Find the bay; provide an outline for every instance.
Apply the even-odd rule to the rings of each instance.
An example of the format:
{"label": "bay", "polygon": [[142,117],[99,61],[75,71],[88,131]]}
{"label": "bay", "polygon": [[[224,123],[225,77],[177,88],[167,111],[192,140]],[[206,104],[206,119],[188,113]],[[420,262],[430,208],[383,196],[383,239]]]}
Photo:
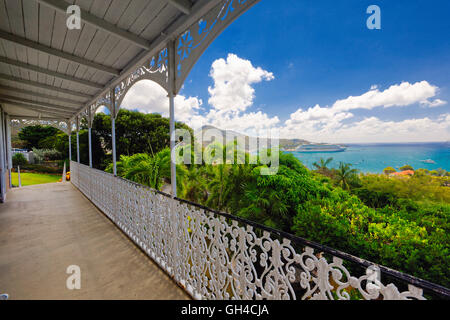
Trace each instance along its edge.
{"label": "bay", "polygon": [[[422,168],[430,170],[434,170],[440,168],[450,171],[450,142],[436,142],[434,143],[393,143],[371,144],[347,144],[347,150],[343,152],[331,153],[317,153],[285,152],[291,153],[303,163],[308,169],[313,169],[313,162],[319,162],[321,158],[326,159],[332,157],[333,161],[330,163],[329,168],[337,168],[340,162],[350,163],[353,167],[365,173],[382,173],[383,169],[389,166],[393,167],[398,170],[402,166],[407,164],[412,166],[415,169]],[[427,163],[431,161],[435,163]]]}

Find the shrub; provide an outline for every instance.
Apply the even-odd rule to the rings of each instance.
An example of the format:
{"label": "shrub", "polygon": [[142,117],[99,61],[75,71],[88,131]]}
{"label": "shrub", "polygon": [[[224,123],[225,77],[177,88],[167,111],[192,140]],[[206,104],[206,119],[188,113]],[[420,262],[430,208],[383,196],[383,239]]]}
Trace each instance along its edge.
{"label": "shrub", "polygon": [[405,165],[399,168],[401,169],[399,170],[403,171],[410,170],[414,170],[412,166],[408,165]]}
{"label": "shrub", "polygon": [[388,175],[397,171],[392,167],[388,167],[384,169],[383,172],[384,174]]}
{"label": "shrub", "polygon": [[58,151],[54,149],[39,149],[33,148],[33,153],[37,162],[39,163],[45,161],[57,160],[61,160],[62,158],[62,154]]}
{"label": "shrub", "polygon": [[22,166],[28,164],[28,162],[25,156],[21,153],[16,153],[12,158],[13,165],[14,167],[18,166]]}
{"label": "shrub", "polygon": [[58,168],[42,166],[43,165],[38,165],[26,164],[20,167],[22,173],[23,172],[41,173],[46,174],[60,174],[62,173],[62,169]]}

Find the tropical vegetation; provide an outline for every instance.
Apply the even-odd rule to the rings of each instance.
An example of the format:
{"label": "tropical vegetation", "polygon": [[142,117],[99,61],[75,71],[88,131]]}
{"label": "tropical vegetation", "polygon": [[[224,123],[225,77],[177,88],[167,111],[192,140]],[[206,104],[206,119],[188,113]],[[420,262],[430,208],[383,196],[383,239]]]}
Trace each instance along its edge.
{"label": "tropical vegetation", "polygon": [[[383,175],[361,175],[347,164],[341,163],[337,169],[328,169],[326,159],[316,165],[317,171],[310,171],[291,154],[280,153],[280,167],[277,175],[265,176],[260,174],[261,164],[228,164],[224,161],[211,165],[179,165],[177,171],[178,196],[205,205],[214,209],[228,212],[241,217],[315,241],[446,286],[450,284],[449,224],[450,204],[449,191],[444,182],[450,178],[433,176],[419,171],[411,178],[393,178]],[[152,156],[141,154],[123,158],[117,168],[120,176],[157,188],[170,182],[169,154],[166,149]],[[227,146],[223,146],[223,155],[227,155]]]}

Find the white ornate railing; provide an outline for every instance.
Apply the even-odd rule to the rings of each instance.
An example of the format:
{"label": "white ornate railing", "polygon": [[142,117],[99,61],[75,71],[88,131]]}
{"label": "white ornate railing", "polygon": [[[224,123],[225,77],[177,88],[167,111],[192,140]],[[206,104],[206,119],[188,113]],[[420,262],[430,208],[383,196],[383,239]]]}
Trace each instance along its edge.
{"label": "white ornate railing", "polygon": [[[448,289],[378,265],[382,278],[392,279],[391,283],[385,285],[372,273],[366,273],[366,268],[374,265],[369,262],[330,248],[228,215],[211,210],[170,196],[149,188],[71,161],[71,182],[101,210],[144,251],[196,299],[349,299],[353,298],[368,299],[425,299],[424,290],[432,295],[446,298],[450,297]],[[360,276],[352,276],[349,271],[356,272]],[[401,292],[401,286],[406,290]]]}

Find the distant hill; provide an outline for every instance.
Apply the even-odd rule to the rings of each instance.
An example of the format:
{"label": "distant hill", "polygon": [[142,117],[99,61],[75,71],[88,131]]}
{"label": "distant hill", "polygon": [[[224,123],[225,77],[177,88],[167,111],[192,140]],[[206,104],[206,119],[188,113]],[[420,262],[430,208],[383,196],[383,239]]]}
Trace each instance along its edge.
{"label": "distant hill", "polygon": [[[196,136],[194,137],[198,140],[202,137],[203,142],[203,146],[206,146],[215,140],[213,136],[217,135],[220,143],[225,143],[226,136],[232,137],[235,139],[245,139],[246,151],[248,152],[252,152],[256,151],[256,146],[260,144],[264,147],[270,147],[272,143],[271,139],[254,137],[248,136],[237,132],[232,130],[223,130],[213,126],[209,125],[205,125],[198,131],[196,131]],[[300,139],[278,139],[279,147],[288,150],[294,149],[300,145],[310,142]],[[208,134],[206,137],[206,132],[211,130]],[[253,147],[250,150],[250,145]]]}

